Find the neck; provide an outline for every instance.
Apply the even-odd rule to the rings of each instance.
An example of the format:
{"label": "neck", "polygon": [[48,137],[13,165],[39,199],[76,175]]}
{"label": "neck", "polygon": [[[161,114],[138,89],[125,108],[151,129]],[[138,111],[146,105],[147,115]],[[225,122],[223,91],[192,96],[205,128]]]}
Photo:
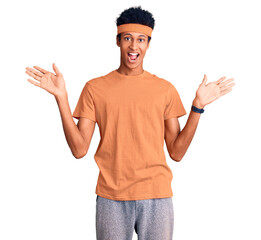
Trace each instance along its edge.
{"label": "neck", "polygon": [[126,66],[121,63],[119,68],[116,70],[120,73],[126,75],[133,76],[142,74],[144,71],[142,64],[141,64],[135,68],[130,68]]}

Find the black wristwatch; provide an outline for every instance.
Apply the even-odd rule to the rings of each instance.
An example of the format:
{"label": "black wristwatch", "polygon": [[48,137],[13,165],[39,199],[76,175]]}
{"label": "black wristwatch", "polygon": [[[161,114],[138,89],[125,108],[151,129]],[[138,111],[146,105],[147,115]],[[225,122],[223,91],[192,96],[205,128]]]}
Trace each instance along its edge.
{"label": "black wristwatch", "polygon": [[192,105],[192,108],[191,106],[192,111],[196,112],[201,114],[202,112],[203,114],[204,110],[203,108],[201,109],[200,109]]}

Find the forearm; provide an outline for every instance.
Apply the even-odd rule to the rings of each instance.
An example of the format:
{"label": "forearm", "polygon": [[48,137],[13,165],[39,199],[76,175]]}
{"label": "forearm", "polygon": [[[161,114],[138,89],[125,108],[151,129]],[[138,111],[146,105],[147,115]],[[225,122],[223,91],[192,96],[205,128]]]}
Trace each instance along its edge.
{"label": "forearm", "polygon": [[55,97],[60,113],[61,118],[66,140],[70,148],[72,153],[75,158],[79,158],[83,155],[84,147],[83,148],[84,144],[83,138],[78,128],[73,119],[68,100],[68,96],[66,92],[60,96]]}
{"label": "forearm", "polygon": [[[177,160],[175,161],[179,161],[182,159],[191,143],[197,128],[198,124],[201,114],[195,112],[191,110],[188,118],[186,124],[175,140],[172,144],[172,150],[171,154],[173,159]],[[196,99],[194,99],[193,104],[195,106],[199,108],[204,108],[198,104]]]}

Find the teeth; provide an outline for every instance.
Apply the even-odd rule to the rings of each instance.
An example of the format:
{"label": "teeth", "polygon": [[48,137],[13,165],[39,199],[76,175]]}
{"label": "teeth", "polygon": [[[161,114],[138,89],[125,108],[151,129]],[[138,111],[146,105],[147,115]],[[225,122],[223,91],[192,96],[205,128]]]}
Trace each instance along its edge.
{"label": "teeth", "polygon": [[138,55],[138,53],[128,53],[131,55]]}

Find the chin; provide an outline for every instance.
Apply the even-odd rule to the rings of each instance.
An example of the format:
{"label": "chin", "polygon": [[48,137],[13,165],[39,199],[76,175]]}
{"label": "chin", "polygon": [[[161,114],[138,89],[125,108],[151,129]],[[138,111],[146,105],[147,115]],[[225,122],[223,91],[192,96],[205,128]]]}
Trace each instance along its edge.
{"label": "chin", "polygon": [[135,69],[139,68],[140,64],[131,64],[127,63],[126,66],[130,69]]}

